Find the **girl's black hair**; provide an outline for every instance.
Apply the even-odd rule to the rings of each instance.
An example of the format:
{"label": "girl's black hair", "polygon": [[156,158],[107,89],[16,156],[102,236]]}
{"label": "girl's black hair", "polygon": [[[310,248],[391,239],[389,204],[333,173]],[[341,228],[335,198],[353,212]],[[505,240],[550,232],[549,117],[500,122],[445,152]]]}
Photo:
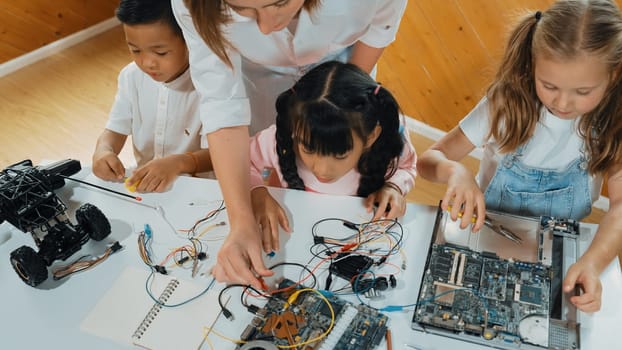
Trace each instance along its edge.
{"label": "girl's black hair", "polygon": [[366,73],[354,65],[335,61],[330,61],[319,65],[307,73],[290,89],[280,94],[277,100],[276,137],[280,168],[289,188],[304,190],[305,186],[297,171],[295,148],[298,143],[302,143],[307,150],[326,156],[337,156],[345,153],[353,148],[353,132],[365,143],[377,125],[381,126],[381,133],[372,146],[364,151],[357,165],[361,178],[357,192],[358,196],[366,196],[380,189],[388,178],[395,172],[399,156],[403,148],[404,142],[400,129],[399,114],[399,106],[388,90],[382,88]]}
{"label": "girl's black hair", "polygon": [[175,34],[183,38],[182,31],[175,18],[172,11],[171,0],[121,0],[115,12],[116,16],[123,24],[130,25],[150,24],[158,22],[162,22],[168,24]]}

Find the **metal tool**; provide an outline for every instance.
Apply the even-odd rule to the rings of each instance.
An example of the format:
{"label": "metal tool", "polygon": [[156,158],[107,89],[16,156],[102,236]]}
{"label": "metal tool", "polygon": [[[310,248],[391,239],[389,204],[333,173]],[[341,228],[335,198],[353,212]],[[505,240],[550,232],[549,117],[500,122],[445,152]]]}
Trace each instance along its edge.
{"label": "metal tool", "polygon": [[[522,239],[517,235],[513,232],[500,224],[486,215],[485,218],[484,224],[488,227],[494,232],[512,241],[517,244],[522,244]],[[474,216],[471,219],[471,223],[475,223],[477,218],[478,217]],[[462,218],[463,213],[459,211],[458,218]],[[449,205],[447,210],[451,211],[452,207]]]}
{"label": "metal tool", "polygon": [[522,239],[513,232],[502,225],[493,220],[487,215],[485,216],[484,224],[488,227],[494,232],[512,241],[517,244],[522,244]]}

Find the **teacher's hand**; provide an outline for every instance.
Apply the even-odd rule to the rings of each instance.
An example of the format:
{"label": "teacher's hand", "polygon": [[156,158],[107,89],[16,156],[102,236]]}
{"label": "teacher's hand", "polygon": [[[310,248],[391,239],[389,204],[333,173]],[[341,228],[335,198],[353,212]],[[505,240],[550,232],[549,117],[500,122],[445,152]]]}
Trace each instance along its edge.
{"label": "teacher's hand", "polygon": [[267,277],[273,275],[273,271],[267,269],[262,259],[262,244],[261,235],[258,231],[258,227],[254,224],[231,232],[230,232],[219,251],[217,258],[217,263],[212,272],[217,281],[228,283],[248,284],[259,290],[263,289],[263,284],[258,277]]}

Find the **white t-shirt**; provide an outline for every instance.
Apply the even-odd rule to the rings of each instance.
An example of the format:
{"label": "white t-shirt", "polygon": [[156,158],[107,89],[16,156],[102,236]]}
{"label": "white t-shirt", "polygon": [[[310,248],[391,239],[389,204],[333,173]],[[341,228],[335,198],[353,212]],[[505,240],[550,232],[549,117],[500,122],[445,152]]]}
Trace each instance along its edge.
{"label": "white t-shirt", "polygon": [[[549,112],[546,108],[542,108],[540,118],[532,137],[528,142],[522,153],[521,162],[527,166],[550,170],[563,169],[579,156],[584,143],[578,132],[578,118],[570,120],[561,119]],[[482,190],[486,189],[496,171],[498,164],[503,158],[505,154],[500,154],[498,145],[494,139],[487,139],[486,137],[490,129],[490,119],[488,102],[485,96],[465,118],[460,121],[460,128],[475,147],[483,147],[484,153],[477,176],[477,180]],[[588,177],[592,195],[592,202],[599,198],[602,182],[602,174]]]}
{"label": "white t-shirt", "polygon": [[[233,65],[233,71],[213,53],[198,34],[188,10],[182,0],[172,0],[173,11],[183,31],[184,37],[189,48],[192,79],[201,96],[200,112],[206,132],[212,132],[220,128],[251,124],[251,134],[268,127],[276,118],[274,106],[278,94],[287,89],[314,65],[332,59],[347,60],[347,49],[359,40],[372,47],[385,47],[393,41],[406,5],[406,0],[323,0],[320,6],[311,15],[303,9],[300,13],[294,36],[288,28],[265,35],[259,29],[255,20],[231,12],[232,21],[223,28],[227,38],[236,49],[227,51]],[[251,119],[251,104],[253,112]]]}
{"label": "white t-shirt", "polygon": [[199,97],[192,83],[189,70],[170,83],[161,83],[156,81],[142,71],[133,61],[121,70],[118,79],[118,90],[105,128],[124,135],[131,135],[137,165],[141,166],[151,160],[174,154],[178,154],[196,150],[207,147],[206,138],[201,136],[202,125],[200,119],[198,110],[199,104]]}

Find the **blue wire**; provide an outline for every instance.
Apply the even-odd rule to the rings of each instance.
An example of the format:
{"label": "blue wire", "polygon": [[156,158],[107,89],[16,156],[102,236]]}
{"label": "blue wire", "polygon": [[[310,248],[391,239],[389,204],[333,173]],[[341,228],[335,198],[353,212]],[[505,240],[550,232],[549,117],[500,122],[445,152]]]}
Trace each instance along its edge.
{"label": "blue wire", "polygon": [[397,311],[401,311],[405,308],[414,307],[421,304],[425,304],[433,301],[438,298],[442,296],[450,293],[454,293],[460,291],[468,291],[481,298],[481,296],[473,290],[468,288],[461,288],[457,289],[450,290],[436,295],[430,298],[419,301],[421,302],[411,304],[403,305],[389,305],[379,309],[379,311],[392,312]]}
{"label": "blue wire", "polygon": [[152,234],[152,232],[151,228],[149,224],[144,224],[144,229],[145,235],[149,238],[151,238]]}

